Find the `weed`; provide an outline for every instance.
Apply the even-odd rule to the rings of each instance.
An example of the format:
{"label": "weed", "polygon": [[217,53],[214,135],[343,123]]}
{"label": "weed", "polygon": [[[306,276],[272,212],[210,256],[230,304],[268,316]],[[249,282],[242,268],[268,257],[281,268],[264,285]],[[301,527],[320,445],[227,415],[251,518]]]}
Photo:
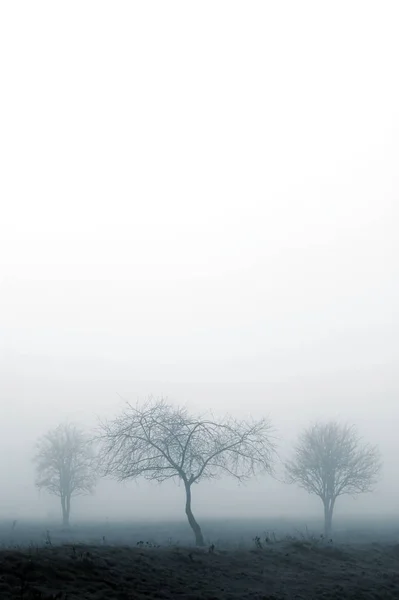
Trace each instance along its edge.
{"label": "weed", "polygon": [[255,536],[253,539],[254,544],[255,542],[255,547],[258,549],[262,549],[263,547],[261,540],[262,539],[258,536]]}
{"label": "weed", "polygon": [[156,548],[160,548],[160,545],[153,542],[147,541],[145,542],[141,540],[135,544],[139,547]]}
{"label": "weed", "polygon": [[50,532],[48,529],[46,532],[45,541],[45,545],[49,547],[53,546],[52,545],[52,542]]}

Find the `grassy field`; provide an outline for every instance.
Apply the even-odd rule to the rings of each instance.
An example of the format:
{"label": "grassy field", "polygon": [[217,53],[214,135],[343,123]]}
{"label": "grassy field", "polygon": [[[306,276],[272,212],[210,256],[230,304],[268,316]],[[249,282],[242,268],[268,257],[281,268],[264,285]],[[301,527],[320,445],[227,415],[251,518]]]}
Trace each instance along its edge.
{"label": "grassy field", "polygon": [[340,522],[333,542],[322,539],[317,531],[320,524],[282,521],[242,521],[206,521],[203,526],[208,545],[203,549],[193,548],[191,532],[185,523],[80,523],[66,531],[52,523],[0,523],[0,534],[3,547],[0,553],[0,598],[41,599],[153,599],[157,598],[218,599],[328,599],[351,598],[356,599],[399,598],[399,558],[398,529],[393,522],[366,523]]}

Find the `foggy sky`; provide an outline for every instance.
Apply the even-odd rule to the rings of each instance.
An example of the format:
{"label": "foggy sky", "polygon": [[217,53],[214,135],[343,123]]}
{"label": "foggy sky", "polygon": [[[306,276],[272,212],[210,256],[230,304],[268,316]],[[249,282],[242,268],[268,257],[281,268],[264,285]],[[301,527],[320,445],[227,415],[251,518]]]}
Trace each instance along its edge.
{"label": "foggy sky", "polygon": [[[0,9],[1,116],[0,243],[0,516],[45,515],[58,504],[33,488],[32,447],[37,436],[67,417],[90,427],[98,414],[115,414],[121,403],[117,393],[133,401],[154,393],[199,411],[216,410],[241,416],[270,414],[281,438],[281,454],[287,453],[300,428],[314,418],[338,417],[356,423],[367,439],[380,445],[385,457],[383,479],[375,494],[341,502],[346,511],[394,511],[399,501],[396,466],[399,444],[393,424],[399,417],[398,303],[399,83],[397,72],[399,8],[395,2],[230,2],[130,2],[6,3]],[[195,488],[194,510],[209,512],[208,494],[212,493],[214,514],[291,514],[320,508],[307,495],[266,478],[242,488],[227,480]],[[93,499],[79,500],[80,515],[110,512],[122,514],[181,516],[184,492],[176,486],[164,486],[162,500],[147,483],[121,487],[104,482]]]}

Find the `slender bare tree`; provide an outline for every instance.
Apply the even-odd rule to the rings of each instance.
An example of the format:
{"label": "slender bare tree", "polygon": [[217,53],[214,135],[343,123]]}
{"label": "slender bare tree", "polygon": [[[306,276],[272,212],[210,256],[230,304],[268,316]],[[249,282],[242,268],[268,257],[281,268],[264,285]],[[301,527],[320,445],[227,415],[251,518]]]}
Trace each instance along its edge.
{"label": "slender bare tree", "polygon": [[333,421],[325,423],[317,423],[305,430],[300,436],[296,446],[293,460],[285,464],[289,482],[297,484],[311,494],[315,494],[322,500],[324,508],[324,532],[327,539],[331,537],[334,506],[338,497],[345,494],[354,496],[358,494],[372,491],[377,481],[381,466],[380,455],[377,447],[362,443],[354,427],[343,425]]}
{"label": "slender bare tree", "polygon": [[102,442],[99,456],[104,476],[112,476],[120,481],[141,477],[161,483],[172,478],[183,482],[185,491],[185,510],[188,522],[194,532],[196,544],[200,546],[204,544],[202,531],[192,512],[192,486],[205,479],[218,478],[224,473],[242,481],[258,472],[271,472],[275,450],[270,424],[266,419],[255,422],[237,421],[229,417],[220,422],[212,419],[191,416],[185,408],[175,408],[163,400],[157,401],[151,399],[142,405],[133,406],[128,403],[122,413],[113,420],[101,423],[97,439]]}
{"label": "slender bare tree", "polygon": [[37,472],[36,485],[39,489],[44,489],[49,493],[60,497],[64,527],[69,525],[71,506],[71,500],[73,496],[89,494],[93,493],[96,479],[93,458],[92,448],[89,440],[82,431],[72,424],[61,424],[55,429],[50,431],[40,438],[37,444],[34,460]]}

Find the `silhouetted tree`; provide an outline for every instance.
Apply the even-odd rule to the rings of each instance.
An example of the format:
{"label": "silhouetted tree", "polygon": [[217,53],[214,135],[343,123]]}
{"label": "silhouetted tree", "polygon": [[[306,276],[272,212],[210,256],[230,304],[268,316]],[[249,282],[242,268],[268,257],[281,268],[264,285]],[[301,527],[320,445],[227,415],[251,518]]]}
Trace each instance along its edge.
{"label": "silhouetted tree", "polygon": [[268,420],[254,422],[237,421],[229,417],[221,422],[211,419],[191,416],[185,408],[174,408],[163,400],[155,401],[150,400],[143,405],[134,407],[128,403],[120,416],[110,421],[101,423],[98,438],[102,443],[100,454],[100,462],[104,476],[112,476],[121,481],[141,477],[161,483],[172,478],[183,482],[186,496],[185,510],[188,521],[194,533],[196,545],[204,545],[204,540],[201,529],[192,512],[192,486],[202,480],[216,478],[224,474],[232,476],[241,481],[258,472],[271,472],[275,452]]}
{"label": "silhouetted tree", "polygon": [[64,526],[69,526],[71,499],[74,496],[93,493],[95,485],[95,476],[92,447],[87,437],[73,424],[61,424],[55,429],[50,431],[38,440],[34,459],[37,471],[36,486],[40,489],[44,489],[49,493],[60,497],[63,521]]}
{"label": "silhouetted tree", "polygon": [[333,421],[325,423],[318,423],[305,430],[301,435],[295,449],[294,459],[286,464],[286,471],[290,483],[296,483],[308,492],[321,498],[324,508],[325,536],[330,539],[332,528],[332,520],[335,503],[338,497],[345,494],[354,496],[358,494],[372,491],[377,480],[381,465],[379,452],[377,447],[362,443],[354,427],[343,425]]}

